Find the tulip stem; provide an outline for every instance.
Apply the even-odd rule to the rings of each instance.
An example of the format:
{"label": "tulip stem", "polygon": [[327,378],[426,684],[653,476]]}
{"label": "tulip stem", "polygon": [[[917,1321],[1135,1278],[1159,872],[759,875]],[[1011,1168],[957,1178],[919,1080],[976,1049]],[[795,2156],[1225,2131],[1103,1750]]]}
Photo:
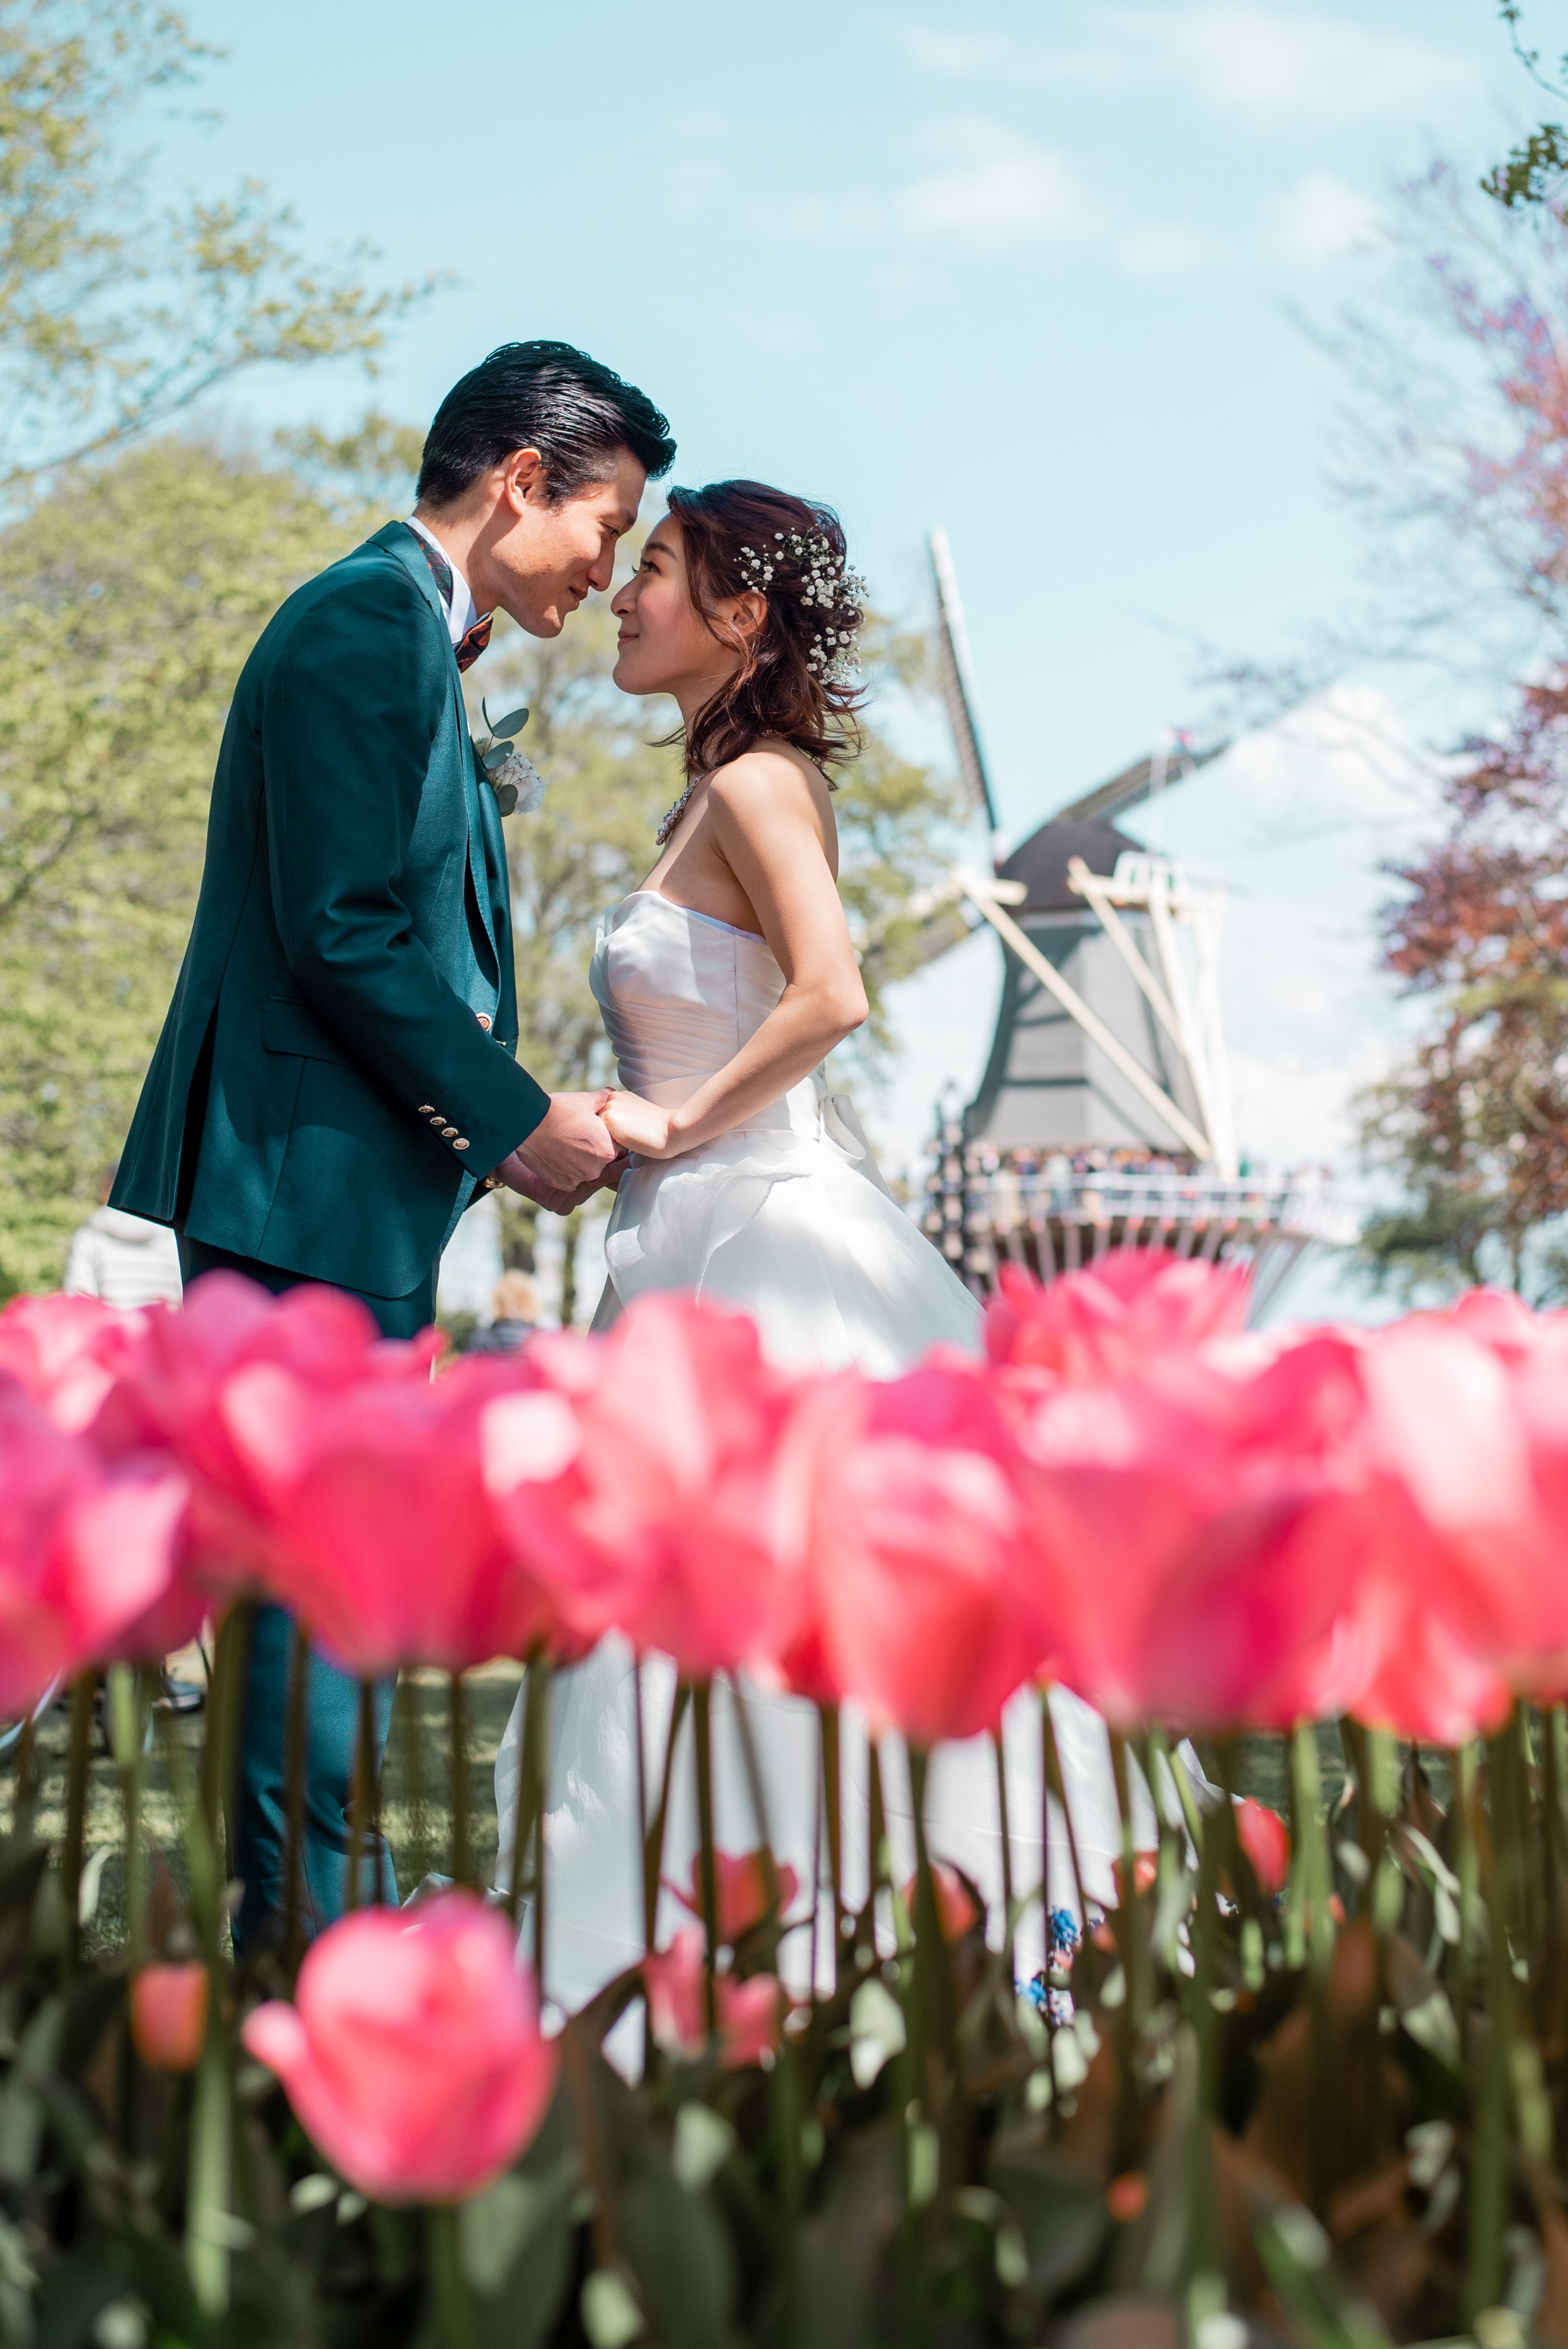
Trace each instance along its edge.
{"label": "tulip stem", "polygon": [[737,1730],[759,1847],[766,1895],[771,1920],[771,1961],[776,1961],[778,1930],[781,1922],[780,1882],[772,1842],[769,1810],[748,1709],[738,1672],[729,1681]]}
{"label": "tulip stem", "polygon": [[1148,1950],[1141,1926],[1137,1876],[1137,1856],[1128,1743],[1124,1733],[1111,1729],[1109,1738],[1113,1776],[1120,1826],[1121,1862],[1116,1933],[1126,1984],[1123,2010],[1128,2083],[1130,2093],[1134,2058],[1149,2011]]}
{"label": "tulip stem", "polygon": [[302,1952],[304,1829],[307,1746],[307,1709],[310,1653],[308,1636],[302,1621],[296,1620],[293,1628],[285,1727],[285,1861],[284,1896],[283,1949],[284,1967],[292,1979],[298,1968]]}
{"label": "tulip stem", "polygon": [[207,1732],[202,1749],[201,1784],[202,1814],[211,1848],[218,1860],[219,1879],[225,1887],[231,1876],[234,1837],[229,1823],[234,1799],[233,1769],[243,1702],[244,1673],[248,1660],[253,1609],[242,1601],[232,1605],[218,1629],[210,1686]]}
{"label": "tulip stem", "polygon": [[[515,1927],[526,1870],[531,1868],[532,1894],[537,1904],[540,1889],[539,1838],[536,1827],[543,1798],[543,1734],[542,1662],[536,1651],[526,1666],[524,1680],[524,1708],[517,1791],[512,1825],[512,1850],[508,1889],[508,1911]],[[534,1939],[538,1947],[537,1921]]]}
{"label": "tulip stem", "polygon": [[921,2101],[929,2107],[929,2056],[938,2050],[945,2060],[949,2078],[955,2070],[954,1994],[951,1962],[938,1908],[923,1818],[928,1756],[912,1743],[906,1747],[916,1857],[916,1891],[914,1924],[914,1973],[918,2023],[917,2034]]}
{"label": "tulip stem", "polygon": [[379,1859],[373,1820],[374,1740],[374,1683],[366,1678],[360,1682],[355,1768],[350,1801],[347,1873],[345,1907],[351,1911],[364,1904],[365,1861],[367,1843],[371,1850],[372,1905],[378,1903],[381,1889]]}
{"label": "tulip stem", "polygon": [[142,1845],[141,1785],[142,1706],[139,1671],[127,1663],[114,1663],[108,1674],[109,1715],[116,1762],[120,1780],[124,1821],[128,1967],[133,1974],[146,1961],[146,1889]]}
{"label": "tulip stem", "polygon": [[1004,1965],[1009,2002],[1014,1994],[1014,1884],[1006,1752],[1003,1730],[999,1724],[992,1733],[995,1773],[1004,1906]]}
{"label": "tulip stem", "polygon": [[436,2321],[436,2337],[440,2349],[473,2349],[475,2336],[472,2305],[462,2264],[459,2234],[459,2210],[455,2205],[431,2205],[427,2211],[427,2240]]}
{"label": "tulip stem", "polygon": [[[1041,1690],[1042,1760],[1047,1795],[1055,1795],[1063,1818],[1080,1943],[1088,1930],[1088,1920],[1075,1827],[1061,1766],[1050,1707],[1049,1689]],[[1045,1824],[1047,1845],[1049,1823],[1047,1800],[1045,1806]]]}
{"label": "tulip stem", "polygon": [[466,1693],[463,1673],[455,1671],[449,1676],[449,1740],[451,1818],[449,1870],[455,1884],[467,1888],[471,1878],[468,1733]]}
{"label": "tulip stem", "polygon": [[645,1943],[649,1951],[655,1948],[665,1837],[678,1736],[691,1697],[690,1684],[683,1681],[676,1683],[665,1747],[658,1805],[645,1842],[643,1857],[644,1863]]}
{"label": "tulip stem", "polygon": [[85,1849],[86,1821],[94,1708],[98,1674],[90,1669],[79,1674],[72,1689],[67,1790],[67,1813],[62,1860],[62,1890],[67,1910],[68,1964],[72,1971],[79,1961],[81,1942],[80,1885]]}
{"label": "tulip stem", "polygon": [[[633,1681],[635,1750],[639,1868],[644,1872],[644,1943],[645,1954],[653,1953],[648,1930],[645,1878],[648,1830],[648,1775],[645,1738],[644,1692],[644,1657],[641,1650],[634,1651]],[[516,1912],[516,1868],[514,1862],[511,1911],[514,1920]]]}
{"label": "tulip stem", "polygon": [[712,1771],[711,1718],[711,1685],[707,1680],[696,1682],[692,1692],[699,1835],[699,1876],[705,1940],[705,1993],[707,2027],[710,2043],[717,2037],[717,1906]]}
{"label": "tulip stem", "polygon": [[1312,2054],[1309,2123],[1310,2170],[1315,2208],[1323,2209],[1329,2186],[1335,2082],[1330,2044],[1329,1979],[1334,1946],[1334,1921],[1329,1909],[1330,1881],[1326,1834],[1320,1808],[1320,1769],[1315,1728],[1310,1721],[1297,1723],[1292,1741],[1292,1781],[1295,1818],[1303,1853],[1299,1891],[1305,1907],[1309,1997],[1309,2032]]}
{"label": "tulip stem", "polygon": [[531,1676],[529,1708],[532,1744],[531,1749],[534,1929],[533,1961],[541,2001],[545,1997],[547,1892],[547,1844],[549,1721],[552,1669],[542,1656],[535,1660]]}
{"label": "tulip stem", "polygon": [[842,1945],[842,1804],[841,1752],[841,1717],[837,1704],[822,1703],[819,1707],[823,1799],[832,1920],[832,1983],[835,1993],[839,1990]]}
{"label": "tulip stem", "polygon": [[880,1889],[890,1874],[885,1857],[886,1827],[879,1741],[868,1725],[867,1735],[867,1847],[868,1878],[865,1917],[868,1947],[874,1958],[877,1951],[877,1901]]}
{"label": "tulip stem", "polygon": [[230,2215],[232,2182],[232,2086],[219,2000],[209,2001],[206,2035],[197,2071],[191,2123],[186,2220],[186,2261],[196,2300],[205,2314],[218,2317],[228,2310],[230,2294],[230,2251],[224,2228]]}
{"label": "tulip stem", "polygon": [[1499,1769],[1500,1753],[1511,1733],[1506,1728],[1488,1744],[1491,1768],[1492,1832],[1478,1837],[1480,1878],[1487,1916],[1486,1985],[1487,2034],[1480,2081],[1475,2097],[1470,2165],[1466,2306],[1468,2315],[1497,2303],[1502,2284],[1502,2242],[1508,2199],[1508,2088],[1512,2032],[1512,1989],[1507,1891],[1502,1847],[1509,1838],[1511,1804],[1502,1785],[1507,1768]]}

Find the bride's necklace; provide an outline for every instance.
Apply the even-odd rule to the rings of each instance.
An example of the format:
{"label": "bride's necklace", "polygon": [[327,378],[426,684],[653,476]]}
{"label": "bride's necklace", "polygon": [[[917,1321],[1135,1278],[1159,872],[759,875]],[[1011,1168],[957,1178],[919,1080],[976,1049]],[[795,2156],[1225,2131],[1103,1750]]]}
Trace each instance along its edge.
{"label": "bride's necklace", "polygon": [[686,787],[668,810],[657,828],[655,841],[657,847],[663,847],[678,823],[696,786],[699,778],[694,778]]}

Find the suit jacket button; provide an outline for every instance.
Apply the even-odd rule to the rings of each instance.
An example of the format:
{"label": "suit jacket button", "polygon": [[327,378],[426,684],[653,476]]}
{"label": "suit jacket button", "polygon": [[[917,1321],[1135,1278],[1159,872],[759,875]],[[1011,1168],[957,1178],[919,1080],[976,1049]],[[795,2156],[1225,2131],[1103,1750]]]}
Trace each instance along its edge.
{"label": "suit jacket button", "polygon": [[433,1111],[434,1105],[428,1102],[419,1105],[417,1113],[428,1116]]}
{"label": "suit jacket button", "polygon": [[490,1016],[480,1011],[476,1016],[479,1024],[483,1030],[488,1031],[491,1029],[492,1023]]}
{"label": "suit jacket button", "polygon": [[445,1122],[443,1112],[436,1112],[430,1117],[428,1121],[433,1126],[438,1128],[442,1127]]}
{"label": "suit jacket button", "polygon": [[442,1138],[451,1141],[457,1138],[459,1131],[455,1126],[446,1125],[442,1127]]}
{"label": "suit jacket button", "polygon": [[470,1145],[469,1139],[465,1137],[459,1137],[453,1142],[454,1150],[459,1152],[466,1151]]}

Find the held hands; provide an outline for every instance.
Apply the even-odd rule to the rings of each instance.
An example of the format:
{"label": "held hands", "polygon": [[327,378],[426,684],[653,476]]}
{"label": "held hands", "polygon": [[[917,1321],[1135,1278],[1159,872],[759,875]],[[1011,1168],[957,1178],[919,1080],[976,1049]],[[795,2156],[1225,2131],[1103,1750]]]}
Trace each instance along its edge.
{"label": "held hands", "polygon": [[655,1160],[677,1155],[681,1143],[672,1141],[671,1129],[674,1112],[651,1102],[634,1092],[617,1092],[610,1093],[602,1112],[604,1125],[621,1150],[635,1152],[639,1156]]}
{"label": "held hands", "polygon": [[544,1119],[493,1174],[507,1187],[556,1215],[569,1215],[602,1187],[615,1187],[625,1160],[599,1114],[611,1093],[608,1088],[593,1092],[553,1094]]}

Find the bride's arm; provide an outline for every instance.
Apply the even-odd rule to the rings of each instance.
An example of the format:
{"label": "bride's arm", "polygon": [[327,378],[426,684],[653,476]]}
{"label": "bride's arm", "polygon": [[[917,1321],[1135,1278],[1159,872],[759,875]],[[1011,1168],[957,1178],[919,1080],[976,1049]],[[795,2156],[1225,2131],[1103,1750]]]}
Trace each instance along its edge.
{"label": "bride's arm", "polygon": [[754,750],[718,773],[710,782],[707,815],[710,837],[750,905],[787,981],[779,1003],[742,1049],[678,1110],[667,1112],[632,1095],[613,1096],[603,1116],[615,1141],[648,1158],[672,1157],[702,1145],[780,1098],[866,1018],[867,1001],[825,843],[832,830],[825,786],[809,778],[794,761],[778,752]]}

